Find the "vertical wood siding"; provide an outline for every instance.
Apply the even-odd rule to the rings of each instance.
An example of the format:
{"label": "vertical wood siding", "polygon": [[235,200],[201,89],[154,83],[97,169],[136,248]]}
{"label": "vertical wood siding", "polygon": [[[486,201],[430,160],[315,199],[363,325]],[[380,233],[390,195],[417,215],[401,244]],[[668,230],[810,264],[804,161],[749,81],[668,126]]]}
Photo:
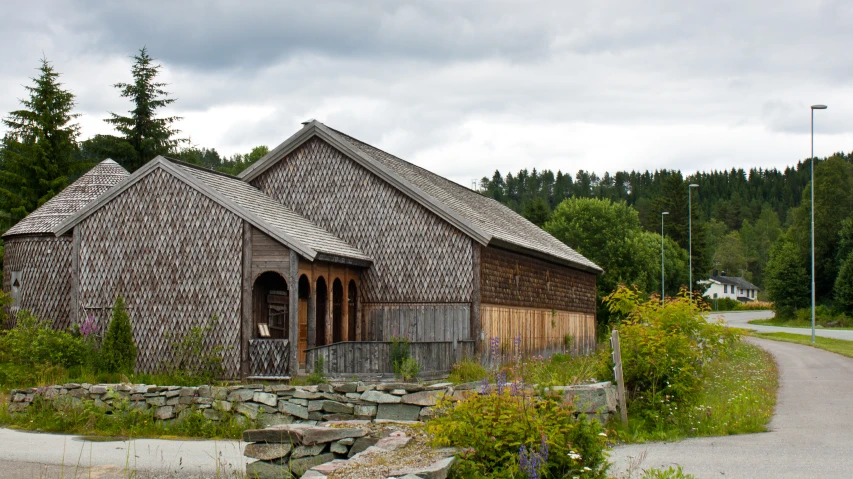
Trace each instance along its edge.
{"label": "vertical wood siding", "polygon": [[251,183],[268,195],[370,255],[375,261],[363,276],[363,296],[366,302],[470,302],[473,276],[472,255],[472,240],[467,236],[318,138],[310,140],[255,179]]}
{"label": "vertical wood siding", "polygon": [[594,274],[551,263],[532,257],[492,247],[481,248],[481,291],[482,303],[531,308],[542,308],[594,314],[596,309],[596,278]]}
{"label": "vertical wood siding", "polygon": [[75,227],[75,234],[80,234],[80,286],[79,297],[80,317],[95,313],[103,328],[109,322],[111,305],[118,294],[125,296],[138,349],[137,370],[144,372],[153,372],[171,357],[171,345],[166,333],[182,336],[192,327],[203,325],[212,315],[219,318],[206,347],[220,345],[230,349],[224,353],[224,366],[228,376],[237,376],[239,371],[241,283],[242,275],[242,220],[167,173],[157,169]]}
{"label": "vertical wood siding", "polygon": [[595,350],[595,315],[590,313],[572,312],[565,311],[483,304],[480,309],[484,333],[487,339],[486,349],[491,338],[499,338],[503,349],[508,347],[507,351],[514,351],[514,339],[521,337],[521,349],[524,354],[537,354],[545,352],[561,352],[565,350],[565,340],[567,336],[571,338],[570,351],[574,354],[589,354]]}
{"label": "vertical wood siding", "polygon": [[[3,260],[3,291],[11,293],[11,272],[21,271],[20,309],[26,309],[38,317],[52,322],[55,329],[65,329],[71,325],[70,312],[71,291],[72,241],[70,234],[60,237],[46,236],[12,237],[5,241]],[[14,319],[11,315],[5,327],[13,327]]]}
{"label": "vertical wood siding", "polygon": [[[385,374],[394,372],[390,360],[391,342],[345,342],[308,349],[308,361],[310,365],[316,364],[317,358],[322,358],[324,365],[324,373],[332,375],[369,374]],[[422,366],[422,373],[449,372],[454,363],[466,357],[473,357],[474,351],[474,345],[472,341],[463,342],[413,342],[409,344],[411,356]]]}
{"label": "vertical wood siding", "polygon": [[369,341],[388,341],[393,337],[406,337],[413,341],[456,341],[472,339],[470,332],[470,303],[443,304],[381,303],[369,303],[364,305],[364,314],[368,321]]}

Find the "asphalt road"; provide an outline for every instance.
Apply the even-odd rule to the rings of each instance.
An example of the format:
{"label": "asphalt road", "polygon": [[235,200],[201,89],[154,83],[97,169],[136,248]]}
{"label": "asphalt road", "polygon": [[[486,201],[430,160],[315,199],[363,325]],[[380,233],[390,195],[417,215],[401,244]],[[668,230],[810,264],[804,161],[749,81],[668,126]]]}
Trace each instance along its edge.
{"label": "asphalt road", "polygon": [[0,429],[0,479],[64,478],[108,479],[134,477],[139,479],[180,478],[242,477],[245,467],[242,442],[236,441],[191,441],[142,439],[129,441],[97,442],[86,441],[77,436],[46,434]]}
{"label": "asphalt road", "polygon": [[[728,324],[735,327],[763,332],[784,332],[811,336],[811,328],[796,328],[756,325],[750,324],[747,322],[756,319],[764,319],[773,318],[774,312],[769,311],[745,311],[718,313],[712,313],[707,316],[711,320],[721,318]],[[853,341],[853,330],[840,330],[824,329],[817,326],[816,331],[817,336]]]}
{"label": "asphalt road", "polygon": [[853,434],[853,359],[808,346],[752,338],[748,340],[772,353],[776,359],[780,369],[780,386],[775,414],[769,426],[770,432],[746,435],[690,439],[672,443],[656,443],[622,446],[612,449],[611,460],[615,463],[612,472],[624,473],[631,458],[647,454],[639,469],[682,465],[685,471],[701,479],[846,478],[853,478],[853,456],[850,452]]}

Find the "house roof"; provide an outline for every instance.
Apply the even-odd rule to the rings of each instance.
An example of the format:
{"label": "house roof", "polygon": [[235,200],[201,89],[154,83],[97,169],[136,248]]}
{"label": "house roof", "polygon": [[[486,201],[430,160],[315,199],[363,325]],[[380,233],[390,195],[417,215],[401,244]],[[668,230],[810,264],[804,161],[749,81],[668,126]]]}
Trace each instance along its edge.
{"label": "house roof", "polygon": [[302,129],[247,169],[239,176],[246,181],[251,181],[313,136],[318,136],[428,209],[458,228],[483,245],[491,245],[519,251],[595,273],[603,273],[602,269],[597,265],[507,207],[494,200],[329,127],[317,121],[311,120]]}
{"label": "house roof", "polygon": [[714,281],[723,284],[730,285],[734,285],[741,289],[749,289],[760,290],[757,286],[746,280],[742,277],[720,276],[711,276],[709,281]]}
{"label": "house roof", "polygon": [[24,234],[53,234],[56,228],[64,219],[80,210],[108,190],[128,177],[129,173],[123,168],[111,159],[105,159],[85,174],[12,227],[4,233],[2,237]]}
{"label": "house roof", "polygon": [[373,262],[369,256],[267,196],[254,187],[235,177],[158,156],[131,175],[126,182],[94,201],[60,224],[56,234],[63,234],[135,183],[157,169],[161,169],[180,179],[209,198],[304,257],[312,261],[316,259],[366,266]]}

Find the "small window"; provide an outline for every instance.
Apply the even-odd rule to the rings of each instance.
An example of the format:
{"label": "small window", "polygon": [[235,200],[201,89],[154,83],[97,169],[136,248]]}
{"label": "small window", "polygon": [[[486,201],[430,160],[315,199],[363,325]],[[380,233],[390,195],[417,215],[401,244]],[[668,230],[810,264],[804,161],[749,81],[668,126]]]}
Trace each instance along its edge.
{"label": "small window", "polygon": [[728,293],[728,286],[726,285],[724,285],[724,293]]}
{"label": "small window", "polygon": [[21,271],[11,271],[11,296],[13,300],[12,307],[20,307],[21,291],[22,284],[21,281]]}

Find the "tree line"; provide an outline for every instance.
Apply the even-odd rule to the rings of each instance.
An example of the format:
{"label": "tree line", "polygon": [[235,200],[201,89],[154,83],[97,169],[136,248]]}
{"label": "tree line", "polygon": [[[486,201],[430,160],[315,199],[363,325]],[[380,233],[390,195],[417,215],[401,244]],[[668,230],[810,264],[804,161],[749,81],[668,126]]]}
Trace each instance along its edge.
{"label": "tree line", "polygon": [[3,120],[6,131],[0,143],[0,234],[5,231],[54,196],[100,161],[110,157],[131,173],[155,157],[161,155],[235,175],[270,151],[266,146],[257,146],[247,153],[224,158],[214,149],[192,145],[175,126],[180,117],[160,115],[163,109],[176,101],[166,90],[167,85],[157,79],[162,68],[144,47],[134,55],[129,81],[112,84],[120,96],[129,101],[130,107],[126,115],[109,112],[105,121],[115,129],[114,134],[99,134],[85,139],[81,138],[75,95],[60,82],[60,74],[48,60],[43,58],[38,66],[38,74],[26,88],[27,96],[20,100],[20,109],[10,112]]}
{"label": "tree line", "polygon": [[[748,279],[762,289],[761,297],[775,301],[785,317],[808,305],[810,290],[810,242],[809,227],[811,158],[781,170],[760,168],[699,172],[685,177],[679,170],[623,171],[601,176],[581,169],[574,176],[558,171],[526,169],[503,176],[498,170],[490,177],[483,177],[478,188],[482,194],[502,202],[602,266],[607,271],[599,280],[599,299],[613,291],[618,283],[633,284],[647,292],[660,292],[661,219],[664,223],[665,285],[666,294],[675,294],[688,283],[688,250],[692,243],[694,291],[702,288],[695,282],[707,278],[714,270]],[[839,311],[853,312],[853,157],[838,152],[829,158],[815,159],[815,247],[816,293],[818,301]],[[689,194],[692,198],[692,236],[688,228]]]}

